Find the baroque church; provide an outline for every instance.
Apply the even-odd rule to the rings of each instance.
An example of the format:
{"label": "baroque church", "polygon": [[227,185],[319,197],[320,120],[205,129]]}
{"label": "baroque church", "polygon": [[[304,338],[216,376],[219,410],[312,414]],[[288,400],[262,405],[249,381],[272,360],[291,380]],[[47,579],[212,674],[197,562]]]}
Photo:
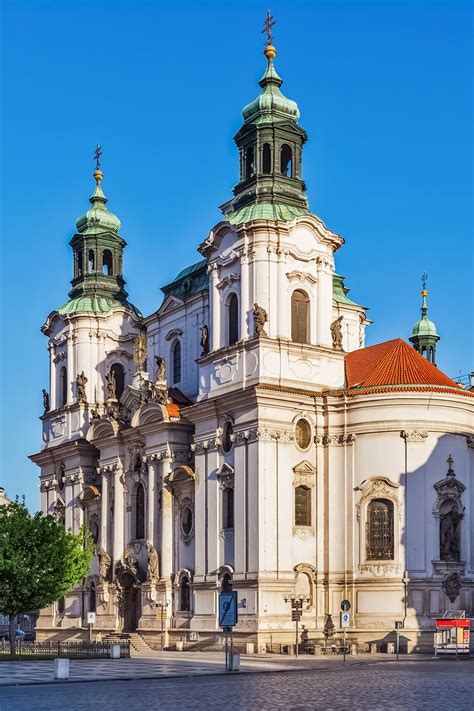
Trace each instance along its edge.
{"label": "baroque church", "polygon": [[345,241],[309,209],[303,173],[305,130],[300,126],[298,104],[284,96],[274,62],[276,51],[269,40],[264,52],[267,64],[257,98],[243,108],[243,124],[235,137],[241,174],[231,199],[221,207],[222,217],[198,247],[201,259],[184,269],[162,289],[164,298],[153,314],[145,316],[128,300],[123,273],[124,238],[120,234],[120,220],[107,208],[98,148],[91,207],[78,219],[72,240],[73,274],[68,302],[52,311],[41,329],[48,340],[50,384],[43,392],[42,446],[31,458],[40,468],[41,507],[77,534],[83,524],[91,530],[96,552],[89,576],[39,616],[38,640],[86,638],[87,611],[95,611],[94,637],[137,631],[151,647],[180,648],[220,648],[223,633],[218,623],[218,597],[220,590],[237,590],[239,619],[234,631],[235,647],[263,652],[272,644],[295,640],[290,598],[302,599],[302,621],[310,639],[320,644],[333,623],[338,637],[341,600],[352,603],[348,640],[360,644],[385,640],[401,620],[408,650],[431,648],[434,619],[453,608],[474,616],[474,392],[454,382],[436,367],[437,329],[427,316],[427,289],[422,290],[422,315],[407,342],[400,338],[365,348],[366,308],[352,299],[334,260]]}

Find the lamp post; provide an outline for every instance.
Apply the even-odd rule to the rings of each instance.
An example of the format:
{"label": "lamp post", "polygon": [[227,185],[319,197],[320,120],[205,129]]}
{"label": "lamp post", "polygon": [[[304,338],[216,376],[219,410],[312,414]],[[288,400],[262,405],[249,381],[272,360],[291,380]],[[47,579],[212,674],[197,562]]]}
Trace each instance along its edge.
{"label": "lamp post", "polygon": [[163,651],[164,645],[164,614],[169,604],[168,601],[160,601],[156,603],[156,605],[160,612],[160,650]]}
{"label": "lamp post", "polygon": [[298,658],[299,634],[299,621],[301,618],[302,613],[303,603],[309,603],[309,597],[305,597],[302,593],[298,596],[292,595],[290,597],[286,596],[284,599],[285,603],[291,602],[292,621],[296,622],[296,637],[295,654]]}

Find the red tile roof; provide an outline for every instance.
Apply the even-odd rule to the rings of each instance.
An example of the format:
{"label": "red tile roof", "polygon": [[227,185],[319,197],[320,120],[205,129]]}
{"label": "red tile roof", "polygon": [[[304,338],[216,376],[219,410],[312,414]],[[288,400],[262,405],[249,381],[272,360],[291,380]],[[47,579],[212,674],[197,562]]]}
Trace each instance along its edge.
{"label": "red tile roof", "polygon": [[462,389],[461,387],[428,361],[411,346],[399,338],[379,344],[348,353],[345,359],[346,387],[350,389],[355,388],[363,388],[384,386],[413,385],[417,386],[424,385]]}

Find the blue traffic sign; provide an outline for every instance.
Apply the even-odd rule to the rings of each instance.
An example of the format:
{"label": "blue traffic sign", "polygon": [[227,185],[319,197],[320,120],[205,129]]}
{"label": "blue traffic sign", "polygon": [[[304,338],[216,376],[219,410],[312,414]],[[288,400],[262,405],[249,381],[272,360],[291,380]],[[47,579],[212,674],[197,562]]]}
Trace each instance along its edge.
{"label": "blue traffic sign", "polygon": [[236,625],[238,620],[237,596],[237,592],[223,592],[219,594],[219,625],[222,627],[232,627]]}

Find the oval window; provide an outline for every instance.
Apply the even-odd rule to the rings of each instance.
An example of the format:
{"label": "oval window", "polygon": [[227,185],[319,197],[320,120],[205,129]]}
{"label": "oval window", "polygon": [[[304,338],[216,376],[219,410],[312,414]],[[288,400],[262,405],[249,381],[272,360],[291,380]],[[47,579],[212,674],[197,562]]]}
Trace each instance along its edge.
{"label": "oval window", "polygon": [[296,442],[298,446],[302,449],[307,449],[311,442],[311,428],[308,422],[304,419],[300,419],[296,424],[295,432]]}
{"label": "oval window", "polygon": [[182,530],[185,535],[189,535],[191,533],[193,526],[193,511],[189,506],[185,506],[182,510],[181,515],[181,526]]}
{"label": "oval window", "polygon": [[233,442],[233,428],[232,423],[228,421],[225,423],[223,432],[222,443],[223,450],[227,453],[231,450]]}

